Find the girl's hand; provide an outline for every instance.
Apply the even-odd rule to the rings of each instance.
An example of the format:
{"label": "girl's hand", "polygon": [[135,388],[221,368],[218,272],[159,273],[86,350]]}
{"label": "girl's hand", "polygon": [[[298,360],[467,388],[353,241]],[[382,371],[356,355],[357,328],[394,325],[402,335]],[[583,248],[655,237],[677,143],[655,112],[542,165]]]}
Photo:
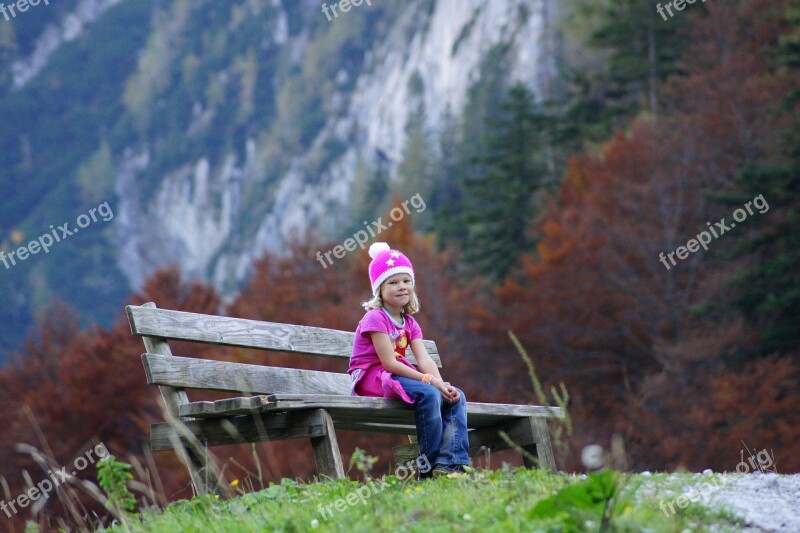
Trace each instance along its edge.
{"label": "girl's hand", "polygon": [[449,383],[442,380],[438,378],[433,378],[430,383],[435,386],[439,390],[446,401],[453,403],[459,400],[460,396],[458,390]]}

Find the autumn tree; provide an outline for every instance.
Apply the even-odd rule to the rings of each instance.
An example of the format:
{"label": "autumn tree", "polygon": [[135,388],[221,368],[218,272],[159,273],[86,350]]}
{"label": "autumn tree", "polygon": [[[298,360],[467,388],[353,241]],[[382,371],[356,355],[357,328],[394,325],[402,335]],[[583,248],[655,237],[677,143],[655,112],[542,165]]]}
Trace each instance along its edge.
{"label": "autumn tree", "polygon": [[[150,423],[163,419],[156,389],[147,385],[140,358],[144,348],[140,338],[131,335],[127,319],[122,311],[111,330],[94,327],[81,331],[79,316],[65,304],[55,302],[40,318],[20,353],[0,373],[0,399],[6,408],[0,413],[0,423],[5,429],[0,436],[0,448],[7,453],[0,457],[0,464],[14,493],[21,493],[24,486],[22,471],[27,470],[35,482],[44,477],[44,472],[26,455],[11,452],[19,442],[35,446],[63,465],[70,465],[91,446],[101,443],[122,460],[137,460],[144,465],[148,464],[146,451]],[[206,313],[217,313],[220,307],[220,299],[214,291],[198,283],[184,281],[175,268],[156,272],[129,301],[135,305],[154,300],[160,307]],[[191,495],[186,471],[173,454],[158,454],[156,461],[160,481],[167,498]],[[53,498],[45,508],[51,520],[63,515],[64,511]],[[83,504],[103,515],[103,511],[87,496]],[[181,343],[173,343],[176,353],[186,349]],[[94,470],[87,470],[81,477],[94,475]],[[193,355],[203,355],[203,350],[193,349]]]}
{"label": "autumn tree", "polygon": [[[583,444],[597,440],[607,442],[614,433],[624,435],[633,464],[641,468],[669,468],[710,464],[715,468],[734,467],[739,448],[729,450],[728,459],[711,455],[735,442],[731,436],[742,430],[733,413],[720,407],[730,401],[730,393],[747,381],[740,373],[754,373],[754,367],[727,366],[724,356],[753,336],[735,309],[713,304],[730,299],[730,283],[750,258],[731,259],[736,240],[727,236],[675,263],[659,261],[659,254],[673,251],[730,211],[711,197],[710,190],[736,192],[739,171],[756,161],[775,158],[774,140],[786,123],[774,105],[787,88],[760,54],[780,36],[780,10],[761,1],[715,7],[693,24],[692,47],[683,63],[687,74],[670,80],[664,91],[664,112],[658,124],[636,121],[625,135],[619,134],[598,155],[573,158],[561,189],[536,227],[541,236],[537,256],[524,257],[521,265],[497,291],[500,318],[519,334],[547,381],[565,380],[573,392],[576,439]],[[795,389],[796,376],[785,375],[759,391],[758,404],[750,406],[751,434],[738,436],[790,445],[793,433],[783,421],[795,419],[786,410],[784,395]],[[773,360],[764,363],[775,369],[791,367],[785,361]],[[506,371],[510,380],[524,368],[519,363]],[[709,394],[720,402],[707,403]]]}

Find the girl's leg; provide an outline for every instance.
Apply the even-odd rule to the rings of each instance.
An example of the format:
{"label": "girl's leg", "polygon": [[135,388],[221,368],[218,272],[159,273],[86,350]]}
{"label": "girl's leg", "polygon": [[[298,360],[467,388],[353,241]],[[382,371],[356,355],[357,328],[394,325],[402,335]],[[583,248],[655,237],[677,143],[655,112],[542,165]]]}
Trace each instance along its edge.
{"label": "girl's leg", "polygon": [[442,402],[443,433],[438,458],[436,462],[446,467],[456,465],[469,465],[469,441],[467,425],[466,400],[465,394],[458,388],[460,395],[459,400],[454,403]]}
{"label": "girl's leg", "polygon": [[400,383],[411,398],[415,400],[415,419],[419,449],[422,461],[418,460],[419,465],[435,465],[439,456],[443,430],[442,409],[443,399],[439,390],[429,384],[425,384],[420,381],[400,376],[392,376]]}

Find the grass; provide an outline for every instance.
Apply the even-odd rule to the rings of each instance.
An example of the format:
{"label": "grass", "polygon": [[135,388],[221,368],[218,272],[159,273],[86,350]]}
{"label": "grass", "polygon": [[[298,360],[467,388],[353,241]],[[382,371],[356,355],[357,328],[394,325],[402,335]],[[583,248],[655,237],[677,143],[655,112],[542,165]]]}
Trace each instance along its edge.
{"label": "grass", "polygon": [[107,530],[115,532],[178,532],[345,531],[349,533],[381,531],[564,531],[641,531],[664,532],[736,530],[742,526],[735,518],[723,512],[706,508],[699,503],[692,503],[668,517],[659,508],[661,501],[673,501],[690,486],[698,487],[709,477],[696,474],[625,475],[612,470],[588,475],[552,474],[539,470],[505,468],[493,471],[479,471],[465,478],[442,478],[417,482],[403,482],[393,475],[366,482],[347,480],[329,480],[305,484],[286,479],[263,490],[225,500],[215,496],[197,497],[190,501],[179,501],[156,513],[130,514]]}
{"label": "grass", "polygon": [[[707,495],[742,475],[732,474],[627,474],[608,468],[585,475],[553,473],[538,469],[512,468],[506,465],[500,470],[474,470],[469,476],[436,478],[417,483],[389,474],[374,479],[369,475],[377,459],[357,448],[350,459],[350,469],[355,468],[366,481],[325,479],[304,484],[288,478],[255,492],[253,479],[262,480],[261,469],[222,488],[225,496],[203,496],[168,504],[163,510],[151,502],[167,502],[152,486],[152,478],[140,463],[133,465],[143,482],[134,482],[130,465],[110,456],[97,463],[99,487],[84,481],[84,488],[112,514],[113,523],[102,531],[118,533],[233,532],[270,532],[341,531],[349,533],[382,531],[427,532],[474,531],[578,532],[582,531],[676,533],[703,531],[740,531],[743,521],[725,512],[702,505]],[[557,405],[565,411],[565,419],[554,421],[550,429],[558,449],[564,451],[573,427],[568,412],[569,395],[563,384],[551,388],[549,399],[535,373],[533,363],[512,332],[508,332],[528,368],[535,394],[541,405]],[[612,454],[603,454],[596,466],[610,465],[625,469],[624,450],[612,443]],[[154,505],[132,514],[137,499],[129,489],[133,488],[144,495],[140,505]],[[99,522],[79,519],[75,525],[80,532],[92,529]],[[65,503],[75,517],[79,510],[75,497],[67,497]],[[38,532],[38,527],[30,522],[25,533]],[[260,466],[254,446],[253,455]]]}

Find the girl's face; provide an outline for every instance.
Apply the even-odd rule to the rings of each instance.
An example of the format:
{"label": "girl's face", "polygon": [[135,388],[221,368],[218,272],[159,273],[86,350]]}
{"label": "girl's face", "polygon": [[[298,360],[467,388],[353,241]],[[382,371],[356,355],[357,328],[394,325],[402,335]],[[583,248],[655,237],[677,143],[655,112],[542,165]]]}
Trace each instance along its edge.
{"label": "girl's face", "polygon": [[395,308],[398,311],[410,302],[414,288],[412,278],[407,274],[396,274],[385,281],[381,287],[381,297],[385,305]]}

